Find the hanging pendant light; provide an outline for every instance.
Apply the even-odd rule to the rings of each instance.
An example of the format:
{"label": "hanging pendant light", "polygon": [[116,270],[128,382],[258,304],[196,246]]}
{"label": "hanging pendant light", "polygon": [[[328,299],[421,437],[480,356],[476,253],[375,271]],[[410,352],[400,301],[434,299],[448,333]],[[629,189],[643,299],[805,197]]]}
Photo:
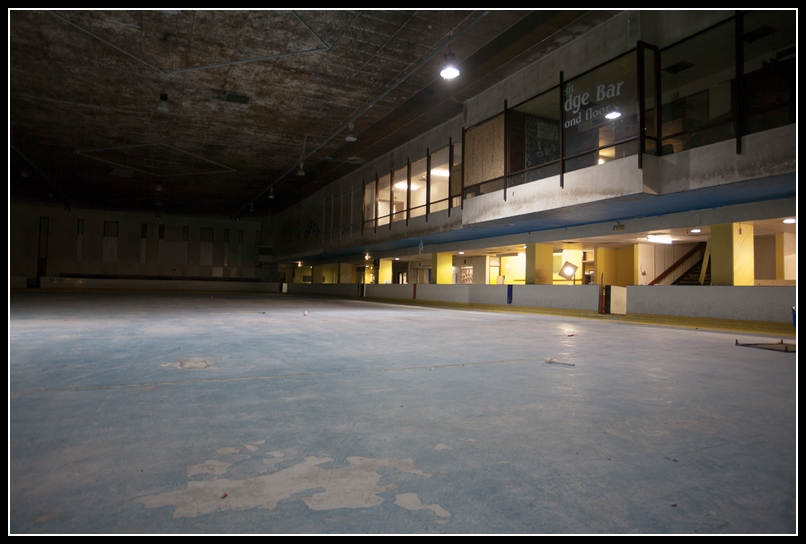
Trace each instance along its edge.
{"label": "hanging pendant light", "polygon": [[453,79],[459,76],[460,72],[456,64],[456,59],[455,54],[449,51],[448,53],[444,55],[444,61],[443,68],[439,74],[445,79]]}

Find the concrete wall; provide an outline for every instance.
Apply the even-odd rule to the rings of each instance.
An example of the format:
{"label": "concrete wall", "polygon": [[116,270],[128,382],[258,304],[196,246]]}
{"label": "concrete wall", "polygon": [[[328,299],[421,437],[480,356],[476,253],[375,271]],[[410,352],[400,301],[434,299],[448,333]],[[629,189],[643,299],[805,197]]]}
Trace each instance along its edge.
{"label": "concrete wall", "polygon": [[[120,212],[79,209],[67,210],[57,207],[12,202],[10,209],[10,275],[36,278],[38,239],[40,217],[49,217],[46,276],[53,277],[69,274],[78,275],[119,275],[134,276],[250,278],[261,277],[257,254],[257,234],[261,228],[260,220],[236,220],[169,215],[156,218],[153,213]],[[104,225],[106,221],[118,222],[118,237],[104,237]],[[213,243],[200,242],[201,228],[214,228]],[[159,225],[165,225],[165,239],[158,239]],[[77,234],[78,220],[83,220],[83,235]],[[141,238],[141,228],[145,223],[147,231],[146,239]],[[183,241],[183,227],[188,227],[188,241]],[[229,243],[224,242],[224,229],[229,229]],[[238,242],[241,229],[243,233],[243,243]]]}
{"label": "concrete wall", "polygon": [[776,322],[792,322],[791,308],[796,305],[796,288],[787,286],[627,286],[627,314],[649,314],[687,317]]}
{"label": "concrete wall", "polygon": [[507,189],[507,200],[505,202],[500,191],[465,200],[462,220],[464,226],[505,219],[524,219],[534,214],[607,199],[611,199],[648,192],[644,187],[643,174],[637,167],[637,155],[612,161],[605,164],[579,170],[565,174],[565,189],[560,188],[559,176],[553,176]]}
{"label": "concrete wall", "polygon": [[184,291],[207,292],[247,292],[278,293],[280,284],[275,282],[252,282],[188,280],[130,280],[94,278],[74,278],[49,277],[41,279],[40,288],[44,290],[98,290],[121,291]]}
{"label": "concrete wall", "polygon": [[[513,293],[512,306],[597,312],[599,299],[599,289],[598,285],[572,286],[532,285],[513,285]],[[478,285],[464,284],[447,285],[417,284],[416,289],[416,300],[421,301],[443,302],[455,304],[507,305],[508,285]],[[407,300],[413,300],[414,285],[367,285],[366,294],[367,298],[377,298]]]}
{"label": "concrete wall", "polygon": [[598,285],[514,285],[512,306],[518,306],[597,312],[599,307],[600,291]]}
{"label": "concrete wall", "polygon": [[313,284],[291,283],[286,285],[288,294],[307,295],[325,295],[343,297],[354,297],[358,296],[360,286],[357,284]]}
{"label": "concrete wall", "polygon": [[789,125],[742,137],[742,153],[737,155],[735,140],[727,140],[689,150],[660,157],[644,156],[644,165],[647,177],[657,168],[658,181],[649,179],[645,183],[658,186],[659,194],[667,194],[728,184],[742,181],[793,173],[796,168],[796,125]]}

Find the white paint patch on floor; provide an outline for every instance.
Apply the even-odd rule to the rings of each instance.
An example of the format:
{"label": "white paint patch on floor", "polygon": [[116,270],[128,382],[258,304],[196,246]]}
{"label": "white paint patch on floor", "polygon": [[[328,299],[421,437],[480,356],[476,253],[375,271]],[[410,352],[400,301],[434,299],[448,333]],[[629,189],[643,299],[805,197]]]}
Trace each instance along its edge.
{"label": "white paint patch on floor", "polygon": [[272,456],[275,457],[283,457],[284,455],[285,454],[281,451],[271,451],[267,453]]}
{"label": "white paint patch on floor", "polygon": [[[186,488],[142,497],[136,500],[147,508],[174,507],[173,518],[192,517],[221,510],[246,510],[258,507],[273,510],[278,502],[305,491],[320,488],[325,490],[301,499],[312,510],[327,510],[341,508],[367,508],[379,505],[383,500],[379,493],[395,488],[395,483],[380,485],[381,474],[377,470],[383,467],[393,468],[397,471],[427,477],[431,476],[417,469],[411,459],[347,457],[348,465],[338,468],[323,468],[318,465],[332,463],[333,459],[310,456],[303,461],[273,474],[257,476],[241,480],[221,478],[210,481],[189,481]],[[425,505],[441,516],[446,512],[436,505]],[[414,504],[413,500],[403,498],[405,504]]]}
{"label": "white paint patch on floor", "polygon": [[433,511],[439,517],[447,518],[451,516],[450,513],[437,504],[423,505],[416,493],[403,493],[395,496],[395,504],[409,510],[415,510],[428,509]]}
{"label": "white paint patch on floor", "polygon": [[260,441],[256,441],[252,442],[252,444],[259,445],[261,445],[265,443],[265,440],[258,440]]}
{"label": "white paint patch on floor", "polygon": [[441,451],[442,450],[450,450],[453,448],[449,446],[442,443],[439,443],[439,444],[435,446],[435,450]]}
{"label": "white paint patch on floor", "polygon": [[258,447],[253,445],[248,444],[244,444],[244,447],[251,452],[257,451]]}
{"label": "white paint patch on floor", "polygon": [[240,450],[233,447],[224,447],[217,450],[216,449],[217,453],[224,455],[229,454],[239,453]]}
{"label": "white paint patch on floor", "polygon": [[231,463],[227,463],[219,460],[208,460],[204,463],[190,466],[186,469],[189,477],[198,474],[209,474],[218,475],[226,473]]}

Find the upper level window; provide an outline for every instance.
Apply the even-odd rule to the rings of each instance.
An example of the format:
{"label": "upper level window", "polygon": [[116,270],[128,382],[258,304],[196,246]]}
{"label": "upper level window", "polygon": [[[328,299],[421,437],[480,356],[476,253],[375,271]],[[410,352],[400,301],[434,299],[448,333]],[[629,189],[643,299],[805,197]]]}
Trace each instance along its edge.
{"label": "upper level window", "polygon": [[636,154],[638,150],[639,118],[636,53],[631,52],[583,75],[566,82],[563,91],[563,155],[567,158],[564,171],[569,172],[580,168],[602,164],[611,160]]}

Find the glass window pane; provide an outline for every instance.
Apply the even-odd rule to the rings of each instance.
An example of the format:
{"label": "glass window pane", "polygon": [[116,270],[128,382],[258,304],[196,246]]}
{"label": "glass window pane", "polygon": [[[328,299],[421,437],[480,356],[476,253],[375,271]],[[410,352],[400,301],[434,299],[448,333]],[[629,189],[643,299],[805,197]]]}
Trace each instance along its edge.
{"label": "glass window pane", "polygon": [[450,188],[450,195],[452,198],[452,206],[455,207],[461,205],[461,193],[463,170],[464,164],[463,166],[462,142],[453,143],[453,166],[451,171]]}
{"label": "glass window pane", "polygon": [[374,181],[367,183],[364,187],[364,199],[363,212],[365,224],[374,225],[375,213],[375,182]]}
{"label": "glass window pane", "polygon": [[663,139],[661,153],[677,152],[734,137],[732,109],[733,88],[735,84],[734,21],[729,21],[709,31],[661,52],[661,128]]}
{"label": "glass window pane", "polygon": [[406,220],[406,214],[408,195],[408,180],[407,167],[394,171],[393,199],[392,212],[394,221]]}
{"label": "glass window pane", "polygon": [[384,225],[389,223],[390,213],[391,209],[390,204],[391,192],[390,194],[391,178],[390,174],[387,174],[379,178],[378,185],[378,225]]}
{"label": "glass window pane", "polygon": [[508,130],[508,140],[509,172],[518,172],[528,168],[533,168],[555,160],[559,160],[559,101],[560,91],[558,86],[557,88],[541,95],[509,111]]}
{"label": "glass window pane", "polygon": [[[439,202],[448,198],[449,154],[449,148],[445,148],[431,155],[431,188],[430,192],[431,212],[437,211],[433,205],[434,203]],[[447,209],[447,203],[445,207],[439,209]]]}
{"label": "glass window pane", "polygon": [[743,106],[744,122],[743,131],[747,134],[795,123],[796,72],[795,21],[790,12],[782,11],[759,11],[747,13],[744,17],[744,47]]}
{"label": "glass window pane", "polygon": [[426,172],[427,160],[424,158],[411,164],[411,202],[410,217],[414,217],[425,214],[425,208],[427,192],[426,183]]}
{"label": "glass window pane", "polygon": [[657,148],[657,126],[656,103],[655,74],[655,58],[656,52],[649,49],[644,49],[644,81],[645,103],[645,140],[646,152],[654,155]]}
{"label": "glass window pane", "polygon": [[638,104],[636,70],[636,52],[631,52],[600,68],[565,83],[563,102],[564,120],[564,141],[563,154],[568,156],[610,145],[618,141],[638,136]]}

